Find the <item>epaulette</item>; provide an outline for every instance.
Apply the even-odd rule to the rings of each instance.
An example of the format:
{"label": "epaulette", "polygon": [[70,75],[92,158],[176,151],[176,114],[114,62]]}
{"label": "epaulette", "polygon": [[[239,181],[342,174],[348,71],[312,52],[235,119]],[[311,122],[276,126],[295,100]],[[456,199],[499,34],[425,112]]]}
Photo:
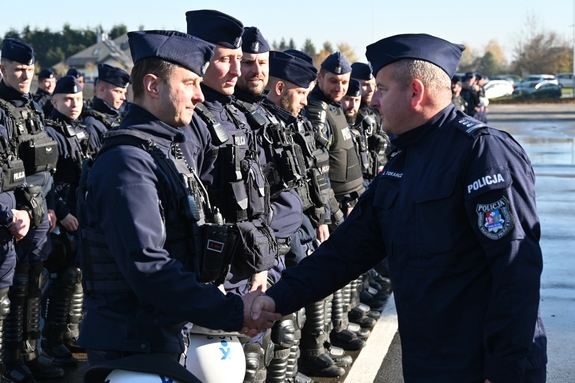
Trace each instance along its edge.
{"label": "epaulette", "polygon": [[468,116],[456,119],[454,123],[456,127],[465,133],[469,136],[473,136],[475,132],[481,129],[489,127],[484,123],[477,120]]}

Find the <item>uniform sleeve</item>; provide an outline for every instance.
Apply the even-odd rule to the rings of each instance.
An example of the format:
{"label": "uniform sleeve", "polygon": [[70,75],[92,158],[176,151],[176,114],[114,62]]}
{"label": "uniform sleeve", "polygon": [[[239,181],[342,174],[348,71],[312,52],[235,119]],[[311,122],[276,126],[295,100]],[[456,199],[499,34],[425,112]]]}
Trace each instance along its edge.
{"label": "uniform sleeve", "polygon": [[[91,225],[97,224],[103,229],[107,244],[120,270],[139,299],[178,321],[188,321],[208,328],[232,331],[241,329],[243,322],[243,303],[240,297],[232,294],[225,295],[213,284],[204,285],[197,283],[194,273],[184,270],[182,263],[174,259],[163,247],[166,240],[166,232],[164,210],[171,195],[164,195],[163,191],[167,191],[166,179],[160,180],[156,176],[155,164],[149,155],[140,149],[129,147],[121,147],[110,150],[97,160],[89,176],[88,185],[88,192],[99,222],[94,222],[89,218]],[[113,162],[114,171],[108,171]],[[180,254],[180,256],[192,256],[192,254]]]}
{"label": "uniform sleeve", "polygon": [[349,216],[312,255],[302,260],[297,266],[286,269],[283,273],[280,281],[265,293],[276,301],[276,310],[284,315],[291,313],[300,308],[324,298],[331,293],[341,288],[364,272],[373,267],[386,256],[382,235],[376,210],[373,203],[377,181],[375,179],[370,186],[362,195]]}
{"label": "uniform sleeve", "polygon": [[491,299],[484,322],[483,331],[486,377],[494,383],[520,381],[525,369],[526,361],[531,349],[536,325],[539,303],[540,276],[542,271],[542,256],[539,244],[540,226],[535,206],[534,173],[527,156],[519,145],[506,134],[500,132],[479,136],[473,148],[472,162],[463,184],[467,213],[478,240],[484,251],[492,278]]}

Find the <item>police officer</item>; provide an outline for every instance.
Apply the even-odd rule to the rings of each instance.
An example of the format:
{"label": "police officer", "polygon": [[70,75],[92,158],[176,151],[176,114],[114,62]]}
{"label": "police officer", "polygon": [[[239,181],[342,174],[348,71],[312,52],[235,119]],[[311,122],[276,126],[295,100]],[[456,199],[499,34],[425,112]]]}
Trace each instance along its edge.
{"label": "police officer", "polygon": [[181,330],[188,320],[200,326],[231,331],[244,329],[251,335],[270,327],[277,317],[270,314],[268,319],[254,323],[245,315],[256,292],[242,297],[232,294],[224,295],[214,284],[200,284],[196,279],[204,277],[204,269],[198,265],[204,246],[199,245],[191,233],[197,230],[202,205],[196,191],[199,187],[193,170],[185,163],[177,144],[187,139],[180,127],[190,123],[194,109],[203,98],[200,86],[206,65],[213,55],[213,45],[184,33],[172,31],[138,31],[128,33],[130,48],[135,65],[133,69],[134,102],[117,132],[110,132],[90,171],[82,174],[86,181],[80,180],[78,211],[79,219],[83,232],[82,239],[83,279],[87,311],[78,343],[87,349],[90,365],[138,353],[162,353],[177,358],[185,350]]}
{"label": "police officer", "polygon": [[[277,107],[286,111],[295,119],[294,138],[299,144],[305,154],[306,162],[310,168],[309,179],[318,179],[329,164],[329,158],[327,152],[316,146],[315,136],[311,123],[299,113],[307,104],[307,98],[318,72],[310,62],[284,52],[270,52],[270,75],[268,99]],[[342,349],[333,346],[326,350],[327,333],[326,326],[325,304],[323,299],[305,307],[305,322],[301,321],[302,312],[284,317],[282,321],[277,323],[274,329],[279,333],[285,333],[291,322],[297,336],[292,347],[300,354],[297,366],[304,373],[316,376],[342,376],[345,372],[343,366],[351,365],[351,357],[344,354]],[[301,230],[292,240],[291,262],[286,262],[288,267],[296,264],[317,248],[309,245],[303,251],[299,249],[307,243],[301,240],[310,237],[316,240],[314,226],[305,230]],[[315,197],[321,200],[319,205],[306,210],[304,220],[318,222],[315,217],[317,208],[328,203],[328,182],[324,180],[323,193],[318,189],[321,194]],[[276,356],[268,369],[280,363]],[[288,359],[288,365],[292,364],[293,351]],[[280,343],[278,354],[282,352]],[[287,378],[294,376],[288,372]]]}
{"label": "police officer", "polygon": [[466,113],[467,107],[467,103],[461,94],[462,88],[461,78],[455,74],[451,80],[452,98],[452,103],[455,105],[456,109]]}
{"label": "police officer", "polygon": [[358,80],[361,86],[361,102],[356,123],[361,124],[368,140],[368,149],[377,153],[377,163],[374,163],[373,173],[367,175],[364,171],[364,179],[373,179],[376,174],[382,170],[387,161],[387,156],[392,152],[392,147],[389,136],[381,129],[382,122],[378,110],[369,106],[375,90],[375,79],[368,64],[356,62],[351,65],[352,69],[351,78]]}
{"label": "police officer", "polygon": [[66,74],[67,76],[71,76],[75,77],[77,81],[82,88],[84,88],[85,78],[85,77],[84,73],[80,71],[76,68],[69,68]]}
{"label": "police officer", "polygon": [[126,98],[127,87],[130,81],[130,75],[123,69],[105,64],[98,64],[98,80],[95,86],[95,95],[91,107],[84,110],[82,117],[82,124],[85,125],[91,137],[91,142],[94,147],[99,148],[102,143],[102,139],[105,132],[118,126],[122,118],[120,110]]}
{"label": "police officer", "polygon": [[82,88],[74,76],[64,76],[57,81],[52,100],[54,107],[50,119],[46,121],[46,130],[58,144],[58,158],[57,169],[53,176],[57,195],[55,211],[59,226],[51,234],[54,249],[44,265],[48,269],[50,281],[43,295],[43,309],[44,325],[42,332],[42,349],[44,353],[53,358],[56,365],[67,366],[76,364],[77,360],[72,355],[65,343],[73,342],[79,335],[79,328],[82,317],[83,294],[79,261],[76,256],[77,238],[76,197],[75,193],[80,177],[82,161],[92,155],[94,151],[89,147],[88,133],[78,124],[83,105]]}
{"label": "police officer", "polygon": [[50,100],[55,87],[56,81],[56,75],[52,68],[43,68],[38,74],[38,87],[36,92],[33,96],[34,101],[41,107],[45,116],[49,117],[53,108]]}
{"label": "police officer", "polygon": [[[308,97],[308,105],[305,110],[305,114],[315,127],[318,143],[328,149],[330,157],[329,178],[336,198],[339,202],[341,211],[346,215],[351,211],[358,197],[364,190],[360,164],[353,143],[353,139],[340,103],[347,91],[351,74],[351,66],[341,52],[334,52],[322,62],[318,77],[317,84]],[[334,228],[340,222],[332,222]]]}
{"label": "police officer", "polygon": [[402,347],[405,382],[545,382],[546,336],[538,312],[542,256],[539,244],[540,227],[535,204],[534,174],[526,153],[508,134],[491,128],[456,110],[452,104],[449,84],[465,47],[423,33],[388,37],[368,46],[366,55],[376,72],[377,89],[371,104],[380,108],[384,130],[398,135],[393,141],[399,150],[362,196],[351,214],[318,250],[295,267],[285,271],[281,281],[269,289],[260,301],[269,309],[275,304],[279,313],[287,313],[342,286],[383,258],[388,257],[398,314]]}
{"label": "police officer", "polygon": [[47,356],[39,355],[38,342],[40,335],[40,298],[45,279],[43,272],[43,263],[52,249],[48,234],[51,227],[45,198],[51,193],[53,181],[50,171],[55,168],[57,160],[57,145],[44,131],[42,113],[29,92],[34,68],[34,54],[31,46],[19,40],[10,38],[3,40],[1,66],[4,79],[0,83],[0,124],[6,129],[12,153],[24,163],[25,184],[15,190],[16,202],[18,207],[29,212],[31,220],[31,230],[15,245],[18,258],[12,286],[9,293],[10,301],[10,312],[4,322],[4,359],[7,369],[2,378],[9,382],[33,382],[35,378],[61,378],[64,374],[63,370],[51,366],[52,361]]}

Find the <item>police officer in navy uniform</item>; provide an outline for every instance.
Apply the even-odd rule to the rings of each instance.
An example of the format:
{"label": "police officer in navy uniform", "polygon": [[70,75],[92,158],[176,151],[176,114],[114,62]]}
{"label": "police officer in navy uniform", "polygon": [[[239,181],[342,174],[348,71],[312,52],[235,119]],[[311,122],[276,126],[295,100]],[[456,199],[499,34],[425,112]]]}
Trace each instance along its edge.
{"label": "police officer in navy uniform", "polygon": [[[352,69],[351,78],[358,80],[361,86],[362,93],[361,98],[361,102],[356,122],[362,124],[365,131],[367,131],[368,143],[368,147],[370,151],[375,151],[378,155],[377,169],[374,169],[377,173],[381,171],[387,161],[387,156],[391,153],[392,147],[389,136],[381,129],[381,117],[376,109],[369,106],[375,90],[375,79],[368,64],[356,62],[351,65]],[[371,175],[370,179],[375,178]]]}
{"label": "police officer in navy uniform", "polygon": [[52,68],[43,68],[38,74],[38,87],[36,92],[33,96],[34,101],[42,108],[45,117],[49,117],[53,108],[50,100],[54,90],[56,82],[56,74]]}
{"label": "police officer in navy uniform", "polygon": [[[358,197],[364,190],[360,164],[353,143],[353,139],[340,103],[347,91],[351,74],[351,67],[344,55],[340,52],[334,52],[323,61],[319,72],[317,84],[308,97],[308,105],[305,110],[306,117],[314,124],[318,143],[322,145],[328,149],[330,156],[329,179],[336,198],[339,202],[342,212],[346,215],[351,211]],[[333,227],[337,226],[338,222],[332,222]]]}
{"label": "police officer in navy uniform", "polygon": [[78,213],[82,231],[83,282],[85,287],[87,312],[78,343],[87,349],[90,365],[138,353],[157,353],[168,354],[177,359],[184,349],[181,327],[187,322],[210,328],[234,331],[242,329],[251,336],[271,326],[277,317],[270,313],[269,317],[256,323],[245,316],[256,293],[240,296],[233,294],[224,295],[214,284],[199,284],[202,268],[198,266],[200,254],[196,249],[195,238],[188,234],[196,231],[201,218],[199,200],[193,197],[197,184],[193,169],[186,164],[177,145],[187,139],[180,127],[190,123],[196,105],[203,100],[200,84],[205,69],[213,54],[213,45],[184,33],[172,31],[138,31],[128,33],[131,52],[135,65],[133,69],[134,103],[117,131],[109,132],[104,145],[89,172],[84,170],[78,193]]}
{"label": "police officer in navy uniform", "polygon": [[92,145],[97,148],[101,146],[104,133],[111,129],[117,128],[122,118],[120,110],[126,98],[127,87],[130,81],[130,75],[123,69],[106,64],[98,64],[98,80],[95,86],[94,92],[95,96],[91,106],[83,111],[83,118],[82,122],[86,127],[91,137]]}
{"label": "police officer in navy uniform", "polygon": [[56,171],[53,176],[57,194],[55,214],[58,220],[57,228],[50,234],[54,249],[44,265],[49,271],[49,283],[43,294],[43,309],[44,326],[42,330],[42,351],[53,359],[56,365],[65,366],[75,365],[77,361],[70,351],[78,351],[77,348],[68,349],[67,344],[73,343],[79,334],[79,327],[82,319],[83,291],[81,284],[81,275],[77,253],[78,222],[76,216],[76,190],[80,177],[82,162],[93,154],[94,150],[90,147],[88,133],[78,124],[83,106],[82,88],[74,76],[64,76],[57,81],[52,100],[54,107],[52,114],[46,121],[46,130],[57,143],[59,156]]}
{"label": "police officer in navy uniform", "polygon": [[76,68],[69,68],[67,72],[66,71],[66,76],[71,76],[75,77],[77,81],[82,88],[84,88],[85,78],[85,77],[84,73],[80,71]]}
{"label": "police officer in navy uniform", "polygon": [[8,382],[35,382],[34,378],[61,378],[64,374],[63,370],[53,367],[51,359],[39,353],[38,345],[40,334],[40,295],[46,280],[43,271],[43,262],[53,249],[48,234],[52,226],[46,199],[52,195],[53,180],[50,172],[55,168],[57,160],[57,145],[44,130],[42,112],[29,93],[34,67],[34,53],[31,46],[19,40],[10,38],[3,41],[2,50],[2,65],[3,79],[0,83],[0,123],[6,130],[12,154],[23,162],[25,175],[25,184],[15,190],[17,208],[29,211],[31,222],[31,230],[15,245],[18,259],[10,293],[10,312],[4,322],[4,359],[7,369],[2,378]]}
{"label": "police officer in navy uniform", "polygon": [[540,279],[543,264],[540,246],[540,225],[535,206],[534,173],[526,153],[510,135],[487,126],[456,110],[451,103],[450,79],[454,73],[465,47],[425,34],[407,34],[385,38],[367,47],[367,56],[376,74],[377,89],[371,104],[381,110],[384,131],[398,135],[393,141],[399,151],[361,197],[351,214],[315,253],[284,273],[280,282],[270,288],[252,310],[257,313],[260,302],[269,310],[275,304],[279,313],[288,313],[340,287],[384,258],[388,258],[397,309],[402,346],[404,378],[406,382],[546,382],[546,335],[538,312]]}

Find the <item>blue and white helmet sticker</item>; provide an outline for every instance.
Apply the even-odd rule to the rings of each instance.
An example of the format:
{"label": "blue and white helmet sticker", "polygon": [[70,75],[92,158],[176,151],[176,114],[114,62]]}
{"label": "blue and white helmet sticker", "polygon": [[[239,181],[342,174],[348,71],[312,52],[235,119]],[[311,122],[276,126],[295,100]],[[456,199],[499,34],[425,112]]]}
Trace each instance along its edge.
{"label": "blue and white helmet sticker", "polygon": [[510,202],[503,196],[500,200],[487,204],[478,204],[476,207],[476,211],[478,215],[478,226],[481,233],[491,240],[498,240],[507,235],[513,226],[513,217],[510,211]]}

